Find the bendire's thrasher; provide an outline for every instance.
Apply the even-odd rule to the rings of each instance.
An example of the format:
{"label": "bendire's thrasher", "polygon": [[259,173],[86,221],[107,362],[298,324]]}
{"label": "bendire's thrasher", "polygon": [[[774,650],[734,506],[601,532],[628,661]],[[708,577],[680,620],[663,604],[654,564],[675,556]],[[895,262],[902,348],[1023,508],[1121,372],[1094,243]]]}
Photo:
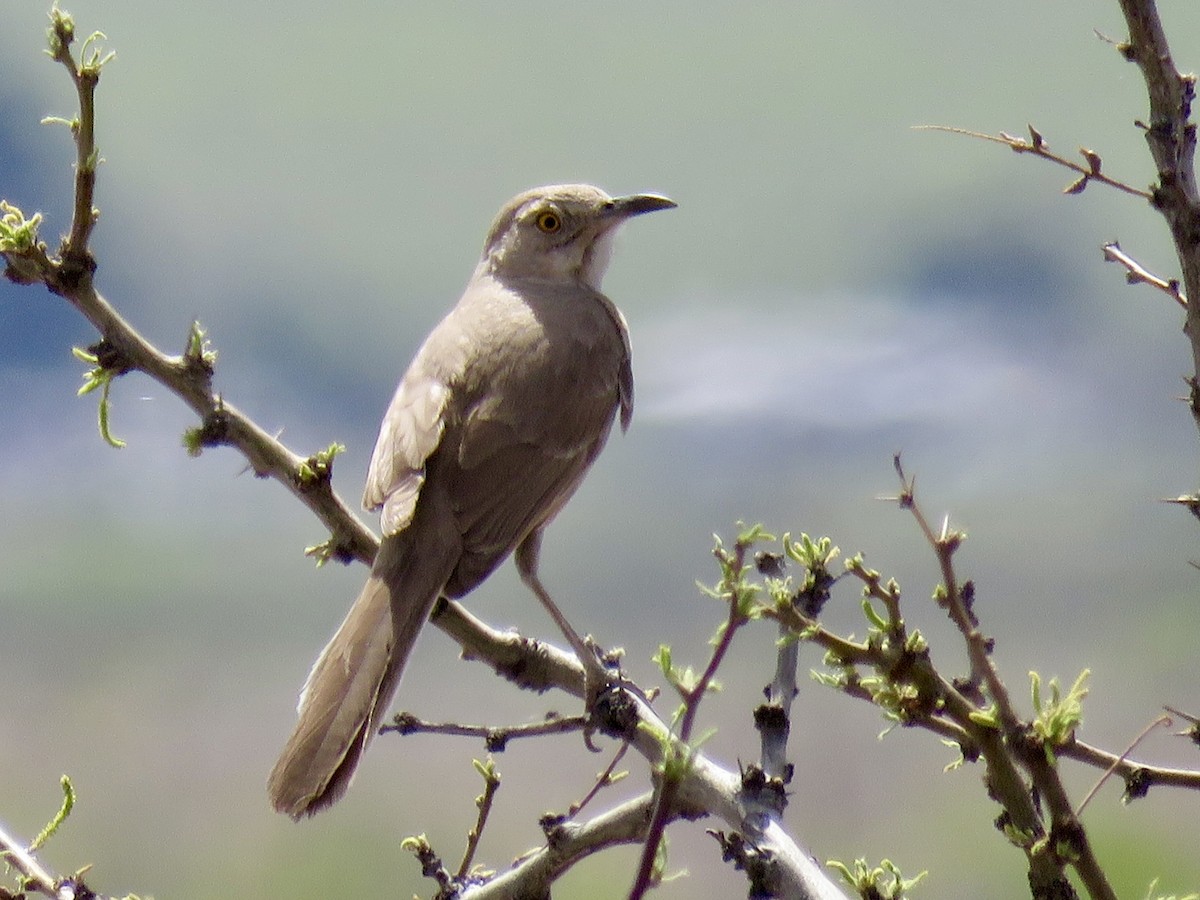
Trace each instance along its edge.
{"label": "bendire's thrasher", "polygon": [[627,218],[676,205],[665,197],[647,194],[613,198],[591,185],[563,185],[533,189],[514,198],[501,209],[488,233],[482,257],[458,304],[430,334],[401,380],[382,423],[367,476],[363,505],[381,510],[382,541],[368,580],[341,626],[316,661],[300,697],[298,722],[268,780],[269,797],[276,810],[297,818],[329,806],[345,792],[361,756],[388,707],[416,639],[438,596],[461,597],[480,583],[514,550],[521,577],[549,604],[535,573],[541,532],[572,495],[603,446],[618,411],[623,430],[629,425],[634,400],[629,341],[623,315],[599,289],[616,229]]}

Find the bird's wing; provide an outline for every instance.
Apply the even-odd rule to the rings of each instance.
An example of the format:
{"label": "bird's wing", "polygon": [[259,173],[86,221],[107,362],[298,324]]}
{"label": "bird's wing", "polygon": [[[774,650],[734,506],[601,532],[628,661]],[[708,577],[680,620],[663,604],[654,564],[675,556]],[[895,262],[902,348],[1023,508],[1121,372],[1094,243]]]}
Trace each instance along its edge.
{"label": "bird's wing", "polygon": [[414,363],[399,384],[383,420],[369,467],[363,498],[364,508],[375,509],[382,507],[381,526],[384,536],[396,534],[411,522],[426,472],[426,462],[441,440],[444,430],[444,412],[451,391],[445,383],[427,374],[422,367]]}
{"label": "bird's wing", "polygon": [[567,379],[548,379],[540,397],[523,396],[517,403],[496,403],[494,397],[472,407],[437,456],[437,465],[454,469],[452,476],[438,481],[450,485],[448,492],[463,538],[463,555],[446,591],[454,597],[469,590],[490,573],[529,533],[547,524],[567,502],[604,445],[621,399],[616,373],[606,373],[600,366],[587,369],[591,377],[586,384],[566,384]]}
{"label": "bird's wing", "polygon": [[462,478],[456,480],[451,499],[463,537],[463,551],[454,574],[446,589],[449,596],[461,596],[487,577],[528,534],[548,524],[575,491],[603,445],[608,431],[607,423],[589,445],[580,447],[576,453],[548,452],[542,445],[520,442],[508,442],[480,461]]}

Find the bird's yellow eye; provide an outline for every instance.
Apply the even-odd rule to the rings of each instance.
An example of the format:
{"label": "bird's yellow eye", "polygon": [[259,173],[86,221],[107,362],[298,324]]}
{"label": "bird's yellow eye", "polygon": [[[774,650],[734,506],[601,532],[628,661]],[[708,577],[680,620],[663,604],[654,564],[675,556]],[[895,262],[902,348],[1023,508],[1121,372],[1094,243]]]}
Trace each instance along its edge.
{"label": "bird's yellow eye", "polygon": [[539,230],[547,234],[553,234],[560,230],[562,225],[562,221],[559,215],[552,211],[547,210],[541,212],[536,216],[535,223]]}

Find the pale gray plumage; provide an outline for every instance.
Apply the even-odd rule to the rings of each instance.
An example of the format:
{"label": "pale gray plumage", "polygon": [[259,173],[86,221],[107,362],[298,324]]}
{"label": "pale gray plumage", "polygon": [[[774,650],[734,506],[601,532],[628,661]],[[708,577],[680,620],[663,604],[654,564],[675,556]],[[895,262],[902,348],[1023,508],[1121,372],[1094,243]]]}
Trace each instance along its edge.
{"label": "pale gray plumage", "polygon": [[614,198],[589,185],[562,185],[535,189],[517,196],[502,208],[488,234],[482,257],[459,303],[428,337],[400,382],[383,421],[366,480],[364,506],[381,509],[383,540],[364,589],[312,669],[301,696],[297,724],[270,776],[268,788],[274,808],[295,818],[318,811],[341,796],[391,700],[420,629],[439,595],[457,598],[474,588],[517,548],[522,577],[535,580],[540,532],[566,503],[603,446],[616,414],[627,428],[632,413],[633,389],[628,335],[622,313],[599,291],[615,228],[629,217],[675,205],[656,194]]}

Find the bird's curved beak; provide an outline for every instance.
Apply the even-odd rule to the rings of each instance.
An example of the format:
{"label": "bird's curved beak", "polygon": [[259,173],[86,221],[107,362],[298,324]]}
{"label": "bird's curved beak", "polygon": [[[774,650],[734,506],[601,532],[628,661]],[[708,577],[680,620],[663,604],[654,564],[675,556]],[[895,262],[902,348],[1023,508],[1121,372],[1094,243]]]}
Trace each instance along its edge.
{"label": "bird's curved beak", "polygon": [[664,196],[653,194],[638,194],[614,198],[606,209],[606,217],[611,217],[623,219],[655,211],[673,208],[677,206],[675,202]]}

